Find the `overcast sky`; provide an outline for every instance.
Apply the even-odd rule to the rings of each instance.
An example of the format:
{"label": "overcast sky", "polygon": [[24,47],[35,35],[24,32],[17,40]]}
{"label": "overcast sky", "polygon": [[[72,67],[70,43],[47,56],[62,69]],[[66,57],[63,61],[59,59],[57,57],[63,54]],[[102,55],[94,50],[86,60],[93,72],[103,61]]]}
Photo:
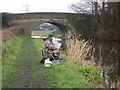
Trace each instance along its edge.
{"label": "overcast sky", "polygon": [[0,3],[0,12],[5,12],[18,13],[22,13],[26,12],[26,7],[25,7],[28,3],[28,12],[71,12],[70,8],[68,7],[73,3],[75,3],[79,1],[80,0],[2,0]]}

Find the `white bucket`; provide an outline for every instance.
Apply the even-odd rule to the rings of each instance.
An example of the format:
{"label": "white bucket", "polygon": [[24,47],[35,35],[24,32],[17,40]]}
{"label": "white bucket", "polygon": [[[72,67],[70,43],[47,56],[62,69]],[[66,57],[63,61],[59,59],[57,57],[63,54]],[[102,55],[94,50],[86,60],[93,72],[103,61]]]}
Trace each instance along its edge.
{"label": "white bucket", "polygon": [[51,67],[52,63],[52,60],[51,62],[49,58],[48,58],[46,59],[44,65],[45,63],[45,67]]}

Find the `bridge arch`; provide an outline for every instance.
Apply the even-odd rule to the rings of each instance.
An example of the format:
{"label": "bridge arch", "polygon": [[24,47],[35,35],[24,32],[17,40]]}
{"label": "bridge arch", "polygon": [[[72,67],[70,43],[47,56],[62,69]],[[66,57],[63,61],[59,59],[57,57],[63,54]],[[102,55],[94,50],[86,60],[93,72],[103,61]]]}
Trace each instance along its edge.
{"label": "bridge arch", "polygon": [[25,34],[29,36],[31,36],[32,31],[33,27],[34,27],[40,24],[44,23],[48,23],[52,24],[56,26],[60,29],[62,36],[62,42],[63,46],[65,46],[66,40],[71,37],[72,30],[74,30],[74,27],[69,23],[67,19],[25,19],[21,20],[15,20],[11,22],[11,25],[20,25],[24,30],[25,28]]}
{"label": "bridge arch", "polygon": [[52,21],[48,21],[48,22],[39,23],[39,24],[37,22],[37,25],[35,27],[41,24],[46,23],[52,24],[53,25],[59,28],[60,31],[62,36],[61,39],[62,37],[62,44],[64,47],[65,41],[68,37],[67,34],[69,33],[70,35],[70,33],[67,26],[57,22]]}

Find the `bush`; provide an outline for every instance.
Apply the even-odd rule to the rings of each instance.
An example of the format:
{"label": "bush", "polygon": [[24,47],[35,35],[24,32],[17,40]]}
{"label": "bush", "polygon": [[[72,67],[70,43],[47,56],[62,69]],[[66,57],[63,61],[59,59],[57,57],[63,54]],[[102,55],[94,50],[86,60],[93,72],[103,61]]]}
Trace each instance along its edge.
{"label": "bush", "polygon": [[85,66],[79,69],[80,74],[81,73],[83,73],[83,75],[87,78],[89,82],[93,83],[98,86],[102,83],[103,79],[100,75],[100,71],[97,71],[95,67],[89,66]]}

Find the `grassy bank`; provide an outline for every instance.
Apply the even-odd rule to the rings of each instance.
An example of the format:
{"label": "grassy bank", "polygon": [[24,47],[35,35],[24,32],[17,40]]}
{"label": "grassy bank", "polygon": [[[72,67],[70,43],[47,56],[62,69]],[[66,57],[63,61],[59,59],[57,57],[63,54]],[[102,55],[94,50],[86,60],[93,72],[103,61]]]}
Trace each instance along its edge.
{"label": "grassy bank", "polygon": [[95,69],[94,67],[90,66],[83,66],[83,64],[78,62],[67,63],[69,62],[65,60],[64,56],[63,55],[64,61],[63,63],[59,65],[53,66],[51,71],[50,73],[49,82],[50,80],[49,84],[51,87],[58,88],[92,88],[101,87],[101,82],[102,84],[103,79],[100,75],[100,72]]}
{"label": "grassy bank", "polygon": [[17,70],[16,66],[18,61],[17,62],[17,58],[16,60],[17,56],[21,51],[21,45],[23,41],[23,38],[27,38],[24,36],[19,36],[21,37],[17,37],[13,38],[5,43],[3,43],[2,47],[3,45],[3,49],[2,64],[2,77],[3,85],[7,86],[8,88],[9,86],[9,84],[7,84],[8,80],[10,80],[14,78],[17,74]]}
{"label": "grassy bank", "polygon": [[49,76],[48,72],[50,72],[51,68],[45,68],[43,64],[40,63],[40,61],[42,58],[42,52],[41,51],[43,50],[41,50],[43,47],[43,43],[42,39],[32,39],[33,44],[35,48],[33,49],[32,50],[34,54],[33,53],[32,67],[32,83],[34,84],[29,87],[34,88],[39,87],[37,85],[41,84],[41,87],[49,88],[47,79]]}
{"label": "grassy bank", "polygon": [[[94,65],[94,59],[93,54],[92,54],[94,50],[91,44],[91,41],[82,40],[82,39],[78,41],[76,38],[75,36],[73,39],[68,40],[67,44],[68,46],[68,47],[65,53],[66,56],[62,56],[64,59],[64,63],[61,64],[53,67],[53,68],[50,75],[51,75],[50,81],[53,81],[49,84],[53,86],[51,87],[68,88],[92,88],[101,87],[101,86],[103,79],[100,75],[100,74],[99,70],[98,72]],[[89,58],[88,59],[88,60],[85,59]],[[54,81],[52,80],[53,78],[54,80]]]}
{"label": "grassy bank", "polygon": [[21,88],[26,86],[27,84],[27,88],[35,88],[44,87],[42,88],[48,87],[47,83],[44,83],[45,79],[46,81],[47,72],[48,68],[47,70],[43,65],[39,63],[42,57],[41,52],[41,50],[43,46],[43,41],[39,39],[31,39],[30,37],[24,36],[19,36],[21,37],[16,37],[5,43],[3,43],[3,48],[4,46],[5,51],[3,55],[3,67],[2,71],[3,75],[3,88]]}
{"label": "grassy bank", "polygon": [[[25,80],[24,79],[22,75],[30,76],[24,73],[27,72],[25,71],[31,70],[29,73],[31,77],[30,78],[31,80],[28,79],[29,83],[29,88],[34,88],[39,87],[40,84],[42,88],[43,87],[60,88],[89,88],[96,87],[100,85],[102,81],[102,79],[100,76],[100,72],[96,71],[97,70],[93,67],[89,66],[84,66],[82,63],[78,62],[73,62],[71,63],[66,60],[66,57],[62,54],[61,56],[64,61],[64,62],[58,65],[54,66],[53,66],[50,68],[45,68],[44,65],[40,64],[39,62],[42,57],[41,52],[41,50],[43,46],[43,41],[39,39],[32,39],[28,37],[24,36],[19,36],[21,37],[16,37],[5,43],[3,43],[4,52],[3,55],[3,60],[2,64],[3,68],[2,70],[3,76],[3,87],[20,87],[19,82],[21,83]],[[9,80],[17,80],[16,77],[19,77],[18,81],[16,81],[16,84],[11,84],[15,81],[12,82],[9,82]],[[16,67],[17,65],[18,64],[22,65],[22,67],[20,66],[19,68],[20,70]],[[46,84],[46,83],[49,83],[48,87]],[[29,60],[26,62],[27,58]],[[45,80],[47,79],[48,81]],[[25,41],[26,40],[28,41]]]}
{"label": "grassy bank", "polygon": [[[62,54],[61,56],[64,61],[63,63],[59,65],[53,66],[50,68],[45,68],[48,69],[43,72],[49,76],[45,78],[48,78],[49,87],[54,88],[90,88],[95,87],[96,84],[97,86],[101,83],[101,79],[103,79],[98,75],[100,75],[99,72],[96,71],[95,68],[91,67],[83,67],[82,63],[78,63],[76,62],[72,63],[68,63],[65,57],[66,56]],[[41,72],[38,72],[39,67],[39,63],[36,62],[39,62],[37,58],[40,58],[41,58],[41,51],[43,44],[43,42],[39,39],[32,39],[32,41],[35,47],[36,47],[39,54],[39,57],[38,55],[34,56],[36,59],[32,62],[33,64],[33,70],[32,75],[34,76],[33,80],[38,81],[42,80],[42,78],[40,77],[35,78],[35,76],[39,75]],[[35,52],[34,50],[33,52]]]}

